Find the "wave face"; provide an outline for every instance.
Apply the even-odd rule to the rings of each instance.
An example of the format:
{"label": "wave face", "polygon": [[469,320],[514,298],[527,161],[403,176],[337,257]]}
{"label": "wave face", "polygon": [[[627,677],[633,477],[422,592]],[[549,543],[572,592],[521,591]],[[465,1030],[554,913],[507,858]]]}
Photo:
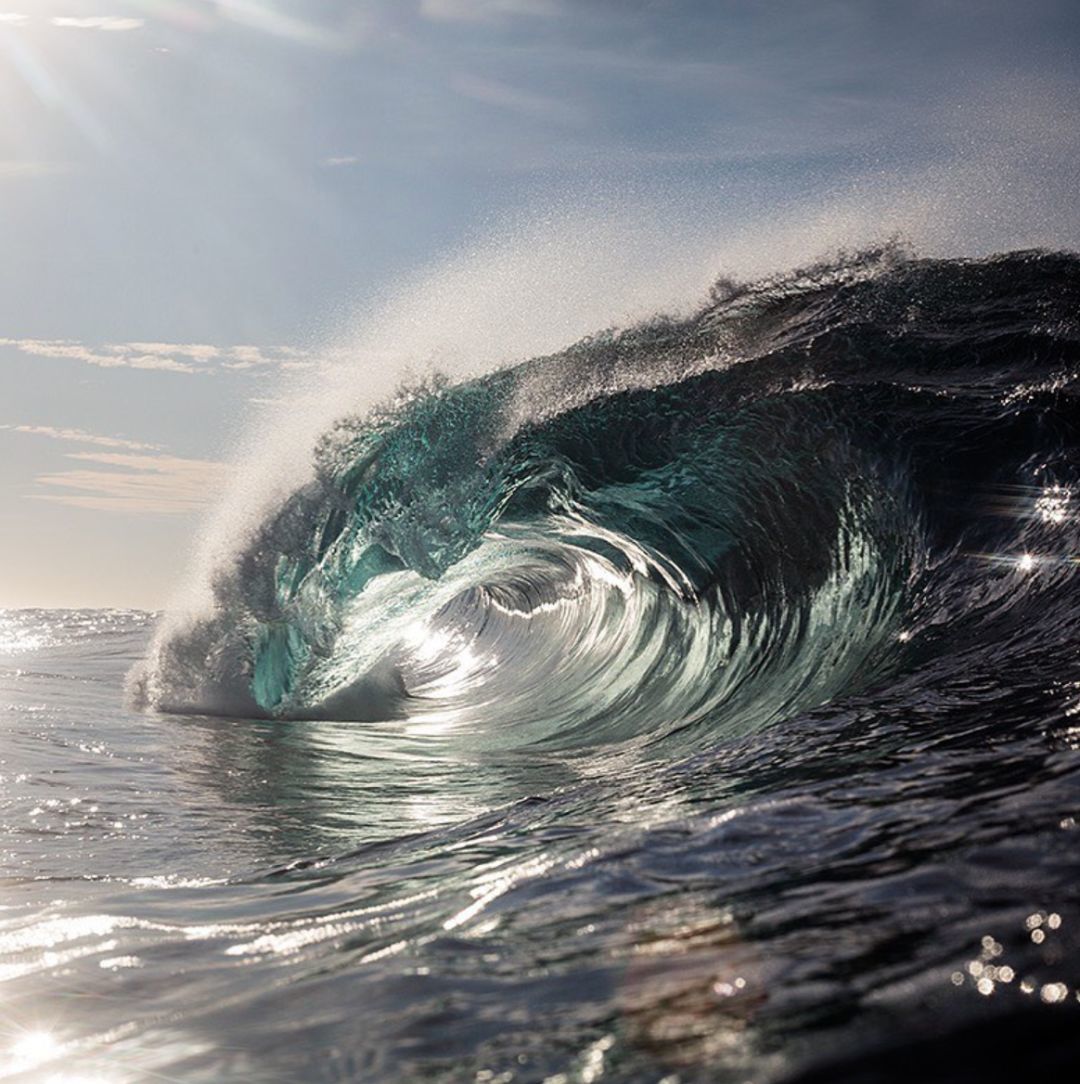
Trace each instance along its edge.
{"label": "wave face", "polygon": [[1075,635],[1076,618],[1067,589],[1080,543],[1071,509],[1077,479],[1075,373],[1080,351],[1080,258],[1027,251],[978,261],[917,259],[886,248],[751,285],[720,283],[697,314],[595,336],[568,349],[461,385],[434,381],[365,416],[344,416],[317,443],[315,478],[270,513],[229,563],[213,571],[213,612],[166,629],[137,685],[144,702],[167,711],[298,719],[399,720],[416,733],[483,747],[582,747],[638,740],[690,750],[723,736],[745,734],[820,704],[869,690],[896,689],[928,667],[984,670],[1049,653]]}

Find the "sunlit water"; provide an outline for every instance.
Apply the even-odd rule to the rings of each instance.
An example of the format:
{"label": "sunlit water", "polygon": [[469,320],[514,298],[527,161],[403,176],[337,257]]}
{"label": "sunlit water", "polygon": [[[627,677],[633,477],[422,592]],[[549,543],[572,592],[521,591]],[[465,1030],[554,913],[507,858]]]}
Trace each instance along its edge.
{"label": "sunlit water", "polygon": [[[0,615],[0,1079],[47,1082],[306,1081],[634,1082],[1066,1079],[1080,1056],[1080,624],[1077,606],[1078,261],[1027,255],[981,265],[923,264],[785,283],[717,304],[691,321],[592,345],[555,363],[607,379],[583,389],[568,379],[515,429],[513,413],[550,372],[419,394],[371,432],[354,419],[325,450],[323,489],[307,489],[260,533],[230,575],[215,575],[215,611],[192,625],[132,612],[19,611]],[[477,411],[501,426],[476,456]],[[739,320],[722,364],[709,335]]]}
{"label": "sunlit water", "polygon": [[[806,715],[775,729],[663,768],[627,754],[622,765],[510,757],[427,761],[421,748],[383,742],[363,724],[261,722],[132,714],[122,706],[122,675],[145,648],[151,618],[135,613],[18,612],[3,616],[3,889],[0,938],[5,1079],[55,1081],[561,1080],[773,1080],[865,1050],[955,1034],[955,1042],[915,1057],[916,1079],[942,1079],[971,1060],[992,1075],[998,1057],[1067,1063],[1077,1055],[1080,752],[1063,712],[1052,726],[1017,726],[984,675],[936,692]],[[1040,1017],[1008,1032],[1011,1053],[1000,1048],[996,1029],[1018,1013]]]}

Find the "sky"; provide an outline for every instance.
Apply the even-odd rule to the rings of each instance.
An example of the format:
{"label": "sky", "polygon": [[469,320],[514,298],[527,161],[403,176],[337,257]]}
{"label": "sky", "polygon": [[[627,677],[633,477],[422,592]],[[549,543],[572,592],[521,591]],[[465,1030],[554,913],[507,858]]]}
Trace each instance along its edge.
{"label": "sky", "polygon": [[301,458],[313,427],[289,429],[301,401],[321,400],[320,424],[389,390],[404,368],[444,363],[460,374],[569,342],[590,330],[701,296],[715,273],[755,274],[898,232],[923,251],[974,255],[1010,247],[1078,247],[1080,11],[1074,0],[993,3],[989,0],[820,0],[816,3],[624,0],[0,0],[0,606],[168,606],[219,501],[235,500],[237,471],[259,471],[261,432],[284,431]]}

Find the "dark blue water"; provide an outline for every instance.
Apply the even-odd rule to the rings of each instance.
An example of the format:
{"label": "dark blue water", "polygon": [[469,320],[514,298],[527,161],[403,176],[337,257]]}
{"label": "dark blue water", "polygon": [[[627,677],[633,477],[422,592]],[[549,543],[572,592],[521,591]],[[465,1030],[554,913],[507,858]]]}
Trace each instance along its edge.
{"label": "dark blue water", "polygon": [[8,612],[0,641],[3,908],[0,912],[1,1079],[110,1081],[594,1081],[983,1080],[1061,1074],[1077,1064],[1080,1005],[1080,671],[1077,609],[1080,259],[1026,252],[982,261],[920,261],[889,250],[750,286],[722,285],[697,315],[610,334],[466,385],[430,384],[374,414],[344,418],[316,447],[313,476],[208,573],[214,601],[205,613],[158,620],[132,612]]}

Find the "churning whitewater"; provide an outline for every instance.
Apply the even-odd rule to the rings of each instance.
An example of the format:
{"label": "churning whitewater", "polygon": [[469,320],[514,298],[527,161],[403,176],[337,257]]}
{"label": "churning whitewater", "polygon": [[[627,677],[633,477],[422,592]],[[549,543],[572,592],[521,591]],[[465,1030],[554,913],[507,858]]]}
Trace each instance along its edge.
{"label": "churning whitewater", "polygon": [[1030,645],[1074,622],[1062,585],[1072,577],[1072,520],[1064,512],[1075,470],[1068,412],[1080,295],[1077,257],[1030,251],[980,260],[924,260],[890,246],[749,285],[720,281],[697,314],[599,334],[559,353],[456,385],[432,379],[370,414],[343,415],[314,448],[315,478],[274,509],[225,565],[212,569],[213,611],[166,625],[134,687],[141,702],[165,711],[299,719],[407,720],[411,731],[481,747],[608,745],[635,738],[698,749],[725,735],[745,734],[816,705],[899,681],[928,662],[958,664],[979,641],[988,659],[1018,636]]}

